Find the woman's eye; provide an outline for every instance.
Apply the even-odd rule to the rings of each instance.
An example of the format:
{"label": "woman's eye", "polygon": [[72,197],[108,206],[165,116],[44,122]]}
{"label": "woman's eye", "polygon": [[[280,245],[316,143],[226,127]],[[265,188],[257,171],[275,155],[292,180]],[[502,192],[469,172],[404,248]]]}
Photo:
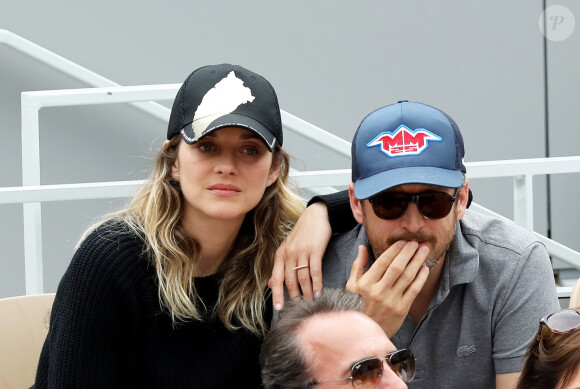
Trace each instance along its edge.
{"label": "woman's eye", "polygon": [[203,143],[205,144],[200,144],[199,147],[200,150],[206,152],[212,151],[214,148],[215,147],[211,144]]}
{"label": "woman's eye", "polygon": [[244,149],[244,152],[249,155],[256,155],[258,153],[258,149],[254,147],[248,147]]}

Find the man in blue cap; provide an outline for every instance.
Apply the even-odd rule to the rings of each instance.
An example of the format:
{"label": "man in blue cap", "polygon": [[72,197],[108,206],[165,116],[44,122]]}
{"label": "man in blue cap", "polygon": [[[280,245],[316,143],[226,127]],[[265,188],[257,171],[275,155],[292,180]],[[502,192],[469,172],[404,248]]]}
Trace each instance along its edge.
{"label": "man in blue cap", "polygon": [[[363,296],[366,305],[365,312],[378,322],[397,348],[411,348],[417,359],[415,379],[409,384],[409,388],[514,388],[523,365],[523,356],[541,317],[559,308],[550,260],[546,249],[531,232],[510,222],[495,219],[467,209],[469,201],[469,183],[465,175],[463,138],[456,123],[445,112],[421,103],[401,101],[370,113],[361,123],[352,141],[352,182],[348,189],[350,207],[358,225],[350,230],[333,236],[322,261],[323,287],[344,287]],[[299,281],[318,266],[311,256],[303,255],[294,262]],[[331,225],[336,207],[345,198],[340,196],[323,199],[329,207]],[[275,305],[280,293],[273,288]],[[289,290],[290,298],[297,292],[295,283],[293,290]],[[276,269],[270,286],[275,285]]]}

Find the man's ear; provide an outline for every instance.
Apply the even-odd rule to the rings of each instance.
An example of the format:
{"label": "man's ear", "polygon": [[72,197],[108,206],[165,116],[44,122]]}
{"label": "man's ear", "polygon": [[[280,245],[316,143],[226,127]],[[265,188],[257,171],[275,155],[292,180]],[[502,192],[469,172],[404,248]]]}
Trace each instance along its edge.
{"label": "man's ear", "polygon": [[466,177],[465,182],[465,183],[463,187],[458,194],[457,205],[457,221],[459,221],[463,216],[467,207],[468,202],[469,198],[469,182],[467,178]]}
{"label": "man's ear", "polygon": [[363,224],[364,222],[364,214],[362,209],[362,205],[361,201],[356,198],[354,194],[354,184],[350,182],[349,187],[349,198],[352,212],[354,217],[359,224]]}

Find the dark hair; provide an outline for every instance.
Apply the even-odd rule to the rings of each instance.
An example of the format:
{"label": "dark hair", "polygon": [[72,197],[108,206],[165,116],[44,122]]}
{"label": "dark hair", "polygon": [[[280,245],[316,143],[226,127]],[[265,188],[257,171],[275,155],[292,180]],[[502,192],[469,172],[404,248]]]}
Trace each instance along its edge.
{"label": "dark hair", "polygon": [[527,350],[525,364],[518,382],[517,389],[532,389],[561,388],[566,386],[574,376],[580,366],[580,330],[576,330],[568,333],[555,333],[541,325],[541,336],[535,337]]}
{"label": "dark hair", "polygon": [[260,362],[262,369],[262,381],[265,389],[285,389],[306,387],[314,378],[310,367],[305,356],[297,335],[298,328],[305,320],[318,314],[345,311],[362,311],[363,301],[360,296],[342,289],[324,289],[320,297],[312,302],[306,300],[302,298],[294,300],[288,304],[284,311],[280,313],[280,319],[266,335],[263,344],[260,356]]}

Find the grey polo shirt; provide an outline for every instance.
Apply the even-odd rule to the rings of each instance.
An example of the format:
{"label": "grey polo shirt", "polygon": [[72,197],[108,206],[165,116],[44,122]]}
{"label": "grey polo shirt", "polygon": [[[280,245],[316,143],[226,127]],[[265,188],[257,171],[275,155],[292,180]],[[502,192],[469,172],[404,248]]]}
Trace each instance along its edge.
{"label": "grey polo shirt", "polygon": [[[467,210],[457,227],[454,238],[448,251],[440,281],[427,312],[416,326],[408,316],[399,330],[391,339],[398,348],[409,347],[417,357],[417,371],[415,379],[409,384],[409,388],[494,388],[496,374],[521,371],[523,364],[523,357],[528,345],[537,332],[539,318],[559,308],[552,268],[547,251],[531,232],[512,223],[488,217],[474,211]],[[368,245],[365,228],[359,225],[349,232],[333,236],[323,260],[323,287],[345,287],[359,244]]]}

